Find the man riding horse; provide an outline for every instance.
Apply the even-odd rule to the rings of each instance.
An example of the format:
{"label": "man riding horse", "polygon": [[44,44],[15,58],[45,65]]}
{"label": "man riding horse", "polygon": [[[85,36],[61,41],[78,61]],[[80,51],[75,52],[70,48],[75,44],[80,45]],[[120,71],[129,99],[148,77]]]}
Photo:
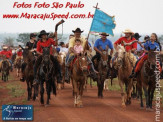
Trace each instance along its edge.
{"label": "man riding horse", "polygon": [[[147,41],[144,45],[140,44],[142,43],[138,41],[138,43],[142,46],[140,47],[144,48],[144,52],[142,56],[140,57],[136,63],[134,68],[133,69],[132,74],[128,77],[131,78],[135,78],[140,70],[142,66],[144,61],[147,60],[148,56],[148,53],[146,53],[150,50],[153,50],[160,51],[160,46],[157,42],[157,35],[154,33],[152,33],[149,41]],[[161,66],[161,63],[160,64]]]}
{"label": "man riding horse", "polygon": [[[68,69],[71,63],[71,60],[72,62],[75,57],[76,57],[72,50],[73,50],[74,44],[75,46],[75,41],[76,39],[80,39],[82,44],[82,46],[85,50],[85,46],[87,45],[87,42],[85,38],[81,37],[81,34],[83,31],[82,32],[80,28],[76,28],[76,30],[71,31],[74,33],[74,37],[72,37],[69,41],[69,52],[66,59],[67,59],[66,62],[66,66],[65,81],[68,82],[69,82],[70,78],[69,79]],[[92,62],[90,58],[89,57],[88,55],[87,57],[88,64],[90,67],[90,72],[95,78],[96,76],[96,71],[94,69],[94,65],[93,67]]]}
{"label": "man riding horse", "polygon": [[57,60],[52,54],[52,49],[51,45],[55,45],[53,46],[57,45],[56,40],[55,42],[52,38],[48,38],[46,37],[50,34],[48,33],[44,30],[42,30],[38,36],[41,40],[38,41],[37,46],[37,52],[39,55],[35,63],[34,68],[34,85],[39,83],[38,79],[37,78],[37,71],[40,65],[42,60],[42,57],[43,49],[41,48],[45,47],[49,47],[50,45],[50,58],[53,64],[53,66],[57,66],[55,68],[59,75],[57,78],[57,82],[61,82],[62,77],[61,75],[60,66]]}
{"label": "man riding horse", "polygon": [[94,50],[96,51],[96,55],[92,57],[92,61],[93,63],[96,58],[99,62],[101,57],[102,51],[103,50],[107,50],[107,48],[110,48],[111,49],[110,54],[109,56],[108,54],[108,62],[111,58],[113,53],[113,46],[112,42],[108,39],[107,40],[107,36],[109,36],[109,35],[103,32],[104,33],[99,34],[101,35],[101,38],[96,40],[95,44],[94,45]]}
{"label": "man riding horse", "polygon": [[[0,54],[3,58],[4,55],[6,60],[7,58],[7,60],[10,65],[11,70],[12,69],[12,65],[11,56],[12,55],[10,51],[6,50],[9,48],[6,46],[4,46],[3,49],[4,50],[0,52]],[[0,64],[0,71],[2,67],[2,65],[3,59],[2,61],[1,59]]]}

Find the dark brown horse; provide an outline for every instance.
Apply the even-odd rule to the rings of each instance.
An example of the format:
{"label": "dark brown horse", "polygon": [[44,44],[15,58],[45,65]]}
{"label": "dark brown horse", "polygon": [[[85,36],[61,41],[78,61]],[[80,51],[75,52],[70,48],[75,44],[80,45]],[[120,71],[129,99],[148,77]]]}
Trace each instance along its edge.
{"label": "dark brown horse", "polygon": [[83,89],[86,79],[88,72],[87,54],[86,53],[78,56],[77,57],[77,58],[75,62],[72,67],[72,74],[71,76],[73,88],[74,98],[74,106],[77,107],[81,107],[83,106],[82,99],[81,100],[83,93]]}
{"label": "dark brown horse", "polygon": [[149,51],[148,53],[148,57],[146,61],[144,61],[143,65],[140,71],[137,76],[137,81],[138,89],[140,97],[141,104],[140,102],[140,105],[142,109],[144,105],[143,104],[142,93],[142,89],[143,87],[146,99],[146,109],[148,110],[152,110],[152,103],[155,89],[156,85],[156,80],[158,80],[156,76],[157,76],[155,71],[157,70],[159,73],[159,70],[155,67],[157,67],[156,62],[157,57],[158,55],[159,57],[158,52],[153,51]]}
{"label": "dark brown horse", "polygon": [[94,61],[94,64],[96,69],[99,73],[98,74],[97,87],[98,85],[98,96],[99,98],[103,98],[103,94],[104,82],[107,78],[108,66],[108,49],[106,50],[102,50],[101,48],[102,52],[101,57],[99,61],[97,60]]}
{"label": "dark brown horse", "polygon": [[51,45],[48,47],[42,47],[43,51],[42,60],[38,70],[38,77],[40,85],[40,101],[43,106],[44,102],[44,82],[46,83],[46,87],[47,99],[46,104],[49,105],[50,95],[52,90],[53,90],[53,94],[57,95],[56,94],[56,88],[55,83],[54,81],[57,74],[57,70],[54,68],[58,67],[56,66],[57,64],[54,65],[51,59],[50,50]]}
{"label": "dark brown horse", "polygon": [[2,64],[1,70],[2,72],[2,79],[4,82],[8,81],[9,70],[10,68],[9,63],[10,62],[6,60],[8,59],[3,59]]}
{"label": "dark brown horse", "polygon": [[32,89],[34,89],[33,96],[33,100],[35,100],[37,95],[38,95],[38,90],[35,89],[37,88],[33,88],[34,73],[33,71],[34,61],[34,56],[32,52],[27,48],[22,48],[23,50],[23,59],[25,64],[26,64],[24,72],[24,77],[26,81],[27,86],[27,90],[28,94],[27,100],[30,100],[32,97]]}

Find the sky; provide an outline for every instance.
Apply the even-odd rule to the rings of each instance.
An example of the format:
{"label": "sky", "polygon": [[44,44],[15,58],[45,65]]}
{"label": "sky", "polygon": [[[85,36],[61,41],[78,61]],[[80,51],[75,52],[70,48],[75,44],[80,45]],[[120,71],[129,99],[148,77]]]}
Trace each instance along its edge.
{"label": "sky", "polygon": [[[51,13],[53,12],[59,14],[67,14],[65,13],[69,12],[72,14],[87,14],[90,12],[93,14],[95,10],[94,6],[98,3],[98,7],[103,11],[108,14],[112,16],[115,15],[116,27],[113,31],[116,35],[116,33],[120,33],[127,28],[131,29],[134,32],[138,32],[141,34],[150,34],[154,32],[158,34],[163,34],[163,13],[162,15],[163,9],[163,0],[39,0],[39,3],[41,3],[45,2],[51,4],[54,2],[58,2],[65,5],[64,6],[63,8],[56,8],[58,9],[52,8],[13,8],[14,2],[18,2],[20,4],[24,2],[27,4],[31,4],[34,5],[38,0],[1,0],[0,3],[0,33],[5,33],[3,32],[12,33],[34,32],[38,32],[44,29],[45,30],[49,32],[50,31],[54,31],[55,25],[55,24],[62,19],[58,19],[53,20],[49,19],[45,20],[35,19],[3,19],[3,14],[18,14],[23,12],[34,13]],[[80,27],[83,31],[84,29],[84,33],[88,33],[91,26],[92,19],[88,18],[86,19],[65,19],[64,18],[65,22],[63,26],[64,33],[72,33],[72,32],[75,28]],[[78,4],[80,2],[79,1],[85,6],[82,8],[65,8],[66,3],[69,2],[74,4]],[[58,34],[62,32],[61,25],[58,30]]]}

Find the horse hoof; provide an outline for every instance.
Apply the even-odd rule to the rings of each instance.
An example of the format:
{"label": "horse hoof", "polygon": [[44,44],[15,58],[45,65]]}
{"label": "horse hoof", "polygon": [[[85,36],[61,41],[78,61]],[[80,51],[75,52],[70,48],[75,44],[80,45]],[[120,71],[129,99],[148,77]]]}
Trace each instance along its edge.
{"label": "horse hoof", "polygon": [[121,105],[122,108],[126,108],[126,105],[124,104]]}
{"label": "horse hoof", "polygon": [[44,106],[47,107],[51,105],[47,104]]}
{"label": "horse hoof", "polygon": [[140,110],[144,110],[144,107],[140,107]]}

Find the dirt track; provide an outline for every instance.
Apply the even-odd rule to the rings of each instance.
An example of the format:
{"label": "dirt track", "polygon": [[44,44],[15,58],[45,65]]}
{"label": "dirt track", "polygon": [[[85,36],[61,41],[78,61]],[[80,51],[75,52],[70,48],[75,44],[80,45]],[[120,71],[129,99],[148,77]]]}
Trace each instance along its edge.
{"label": "dirt track", "polygon": [[[132,100],[132,104],[131,105],[126,107],[126,109],[121,108],[121,97],[119,92],[108,91],[104,91],[104,98],[102,99],[98,99],[97,96],[97,88],[94,86],[93,88],[89,88],[89,86],[87,91],[84,91],[83,102],[84,107],[82,108],[74,108],[73,104],[72,89],[70,84],[66,84],[65,88],[66,89],[60,90],[59,89],[56,97],[52,95],[50,102],[50,106],[45,107],[40,105],[39,100],[33,101],[32,100],[27,102],[26,104],[34,105],[34,121],[37,122],[154,122],[155,120],[155,111],[151,112],[146,111],[145,109],[143,110],[139,109],[139,101],[137,100]],[[18,83],[22,85],[25,90],[26,88],[26,84],[19,81],[8,81],[10,82],[14,82]],[[5,98],[7,94],[0,89],[1,94],[0,95],[1,98]],[[26,92],[25,96],[19,99],[22,99],[26,97]],[[6,84],[1,82],[0,84],[2,85]],[[161,115],[163,116],[162,112]],[[160,119],[163,120],[163,118]]]}

